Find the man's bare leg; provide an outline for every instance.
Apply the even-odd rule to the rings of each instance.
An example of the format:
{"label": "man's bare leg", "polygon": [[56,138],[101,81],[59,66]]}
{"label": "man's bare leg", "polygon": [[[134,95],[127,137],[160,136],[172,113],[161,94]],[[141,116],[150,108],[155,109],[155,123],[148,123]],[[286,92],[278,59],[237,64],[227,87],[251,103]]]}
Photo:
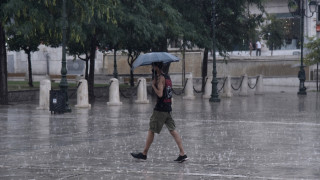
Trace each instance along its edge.
{"label": "man's bare leg", "polygon": [[170,133],[173,137],[178,146],[180,153],[179,155],[181,156],[185,155],[185,153],[182,145],[182,141],[177,131],[173,130],[171,131],[170,132]]}
{"label": "man's bare leg", "polygon": [[153,133],[150,129],[148,132],[148,133],[145,147],[143,151],[143,155],[147,155],[149,149],[153,141],[154,137],[154,131]]}

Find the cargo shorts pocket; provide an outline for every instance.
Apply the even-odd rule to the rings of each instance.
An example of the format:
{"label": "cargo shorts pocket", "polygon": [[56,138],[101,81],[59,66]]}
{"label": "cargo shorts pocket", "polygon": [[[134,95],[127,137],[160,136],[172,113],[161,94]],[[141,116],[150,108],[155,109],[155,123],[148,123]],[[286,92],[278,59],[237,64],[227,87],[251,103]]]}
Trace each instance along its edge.
{"label": "cargo shorts pocket", "polygon": [[152,132],[157,133],[159,134],[161,131],[166,119],[165,118],[162,113],[163,112],[156,111],[155,110],[150,118],[150,122],[149,124],[150,128],[149,128]]}

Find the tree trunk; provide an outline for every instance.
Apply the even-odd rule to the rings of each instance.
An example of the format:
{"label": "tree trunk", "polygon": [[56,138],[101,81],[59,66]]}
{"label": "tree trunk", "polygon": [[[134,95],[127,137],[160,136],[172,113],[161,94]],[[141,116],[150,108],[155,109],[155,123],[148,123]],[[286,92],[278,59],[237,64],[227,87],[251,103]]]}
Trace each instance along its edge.
{"label": "tree trunk", "polygon": [[1,105],[5,105],[8,104],[8,94],[7,77],[7,59],[5,43],[5,31],[0,21],[0,103]]}
{"label": "tree trunk", "polygon": [[156,43],[156,45],[152,48],[152,52],[168,52],[167,45],[167,38],[160,38]]}
{"label": "tree trunk", "polygon": [[208,59],[208,48],[205,48],[204,53],[202,64],[202,92],[204,92],[205,84],[205,79],[207,75],[207,71]]}
{"label": "tree trunk", "polygon": [[89,70],[88,72],[89,68],[89,59],[86,59],[85,61],[86,65],[85,70],[85,78],[88,82],[88,74]]}
{"label": "tree trunk", "polygon": [[182,56],[182,86],[184,87],[186,82],[185,77],[186,79],[185,74],[186,76],[186,70],[185,66],[186,68],[185,64],[186,66],[185,61],[185,45],[183,45]]}
{"label": "tree trunk", "polygon": [[131,51],[130,50],[128,56],[127,61],[130,67],[130,86],[133,87],[134,87],[134,76],[132,68],[133,60],[134,58]]}
{"label": "tree trunk", "polygon": [[26,54],[27,52],[28,59],[28,78],[29,80],[28,81],[29,87],[35,87],[33,86],[32,71],[31,57],[31,53],[28,49],[27,51],[25,49]]}
{"label": "tree trunk", "polygon": [[167,45],[168,47],[167,42],[167,38],[163,38],[159,41],[162,41],[160,42],[160,46],[159,49],[160,47],[159,51],[162,52],[168,52]]}
{"label": "tree trunk", "polygon": [[134,76],[132,68],[130,68],[130,86],[133,87],[134,87]]}
{"label": "tree trunk", "polygon": [[90,70],[88,80],[88,84],[89,98],[90,102],[94,101],[95,100],[94,91],[94,81],[95,61],[96,45],[96,37],[94,37],[96,36],[92,37],[91,41],[90,58]]}
{"label": "tree trunk", "polygon": [[118,75],[117,64],[117,59],[116,61],[117,57],[116,59],[117,55],[117,50],[118,49],[114,48],[114,68],[113,77],[117,79],[118,79]]}

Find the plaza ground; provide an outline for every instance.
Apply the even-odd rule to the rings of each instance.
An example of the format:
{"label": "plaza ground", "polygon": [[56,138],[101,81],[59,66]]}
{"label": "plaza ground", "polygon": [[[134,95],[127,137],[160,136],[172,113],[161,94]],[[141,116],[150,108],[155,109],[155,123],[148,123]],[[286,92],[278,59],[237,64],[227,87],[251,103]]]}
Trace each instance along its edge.
{"label": "plaza ground", "polygon": [[245,97],[235,95],[231,98],[222,98],[220,103],[213,103],[203,99],[197,94],[195,100],[185,100],[180,96],[174,96],[173,109],[172,115],[176,122],[177,130],[182,137],[184,148],[190,159],[182,164],[172,161],[178,157],[179,150],[165,126],[160,135],[156,135],[146,161],[134,160],[129,153],[142,151],[145,143],[149,121],[156,99],[149,96],[150,104],[135,104],[134,99],[126,99],[121,96],[122,106],[107,106],[105,99],[99,99],[93,104],[91,109],[77,109],[73,107],[76,102],[71,101],[72,112],[63,114],[52,114],[46,110],[37,110],[38,102],[20,102],[5,106],[0,105],[0,179],[131,179],[159,179],[163,180],[168,179],[188,180],[199,179],[320,179],[320,93],[310,92],[305,96],[297,96],[297,89],[287,88],[283,89],[274,87],[263,95],[255,95],[251,92]]}

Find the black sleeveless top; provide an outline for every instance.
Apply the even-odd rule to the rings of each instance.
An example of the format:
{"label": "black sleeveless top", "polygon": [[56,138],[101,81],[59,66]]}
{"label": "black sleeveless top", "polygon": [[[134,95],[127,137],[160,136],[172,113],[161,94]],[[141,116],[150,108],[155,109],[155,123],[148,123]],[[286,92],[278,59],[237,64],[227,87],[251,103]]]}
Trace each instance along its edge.
{"label": "black sleeveless top", "polygon": [[172,82],[169,75],[163,73],[160,75],[164,76],[165,80],[165,86],[163,90],[163,95],[160,99],[160,97],[157,98],[157,103],[154,109],[154,110],[164,112],[171,112],[172,110],[171,104],[172,104],[171,100],[172,96]]}

